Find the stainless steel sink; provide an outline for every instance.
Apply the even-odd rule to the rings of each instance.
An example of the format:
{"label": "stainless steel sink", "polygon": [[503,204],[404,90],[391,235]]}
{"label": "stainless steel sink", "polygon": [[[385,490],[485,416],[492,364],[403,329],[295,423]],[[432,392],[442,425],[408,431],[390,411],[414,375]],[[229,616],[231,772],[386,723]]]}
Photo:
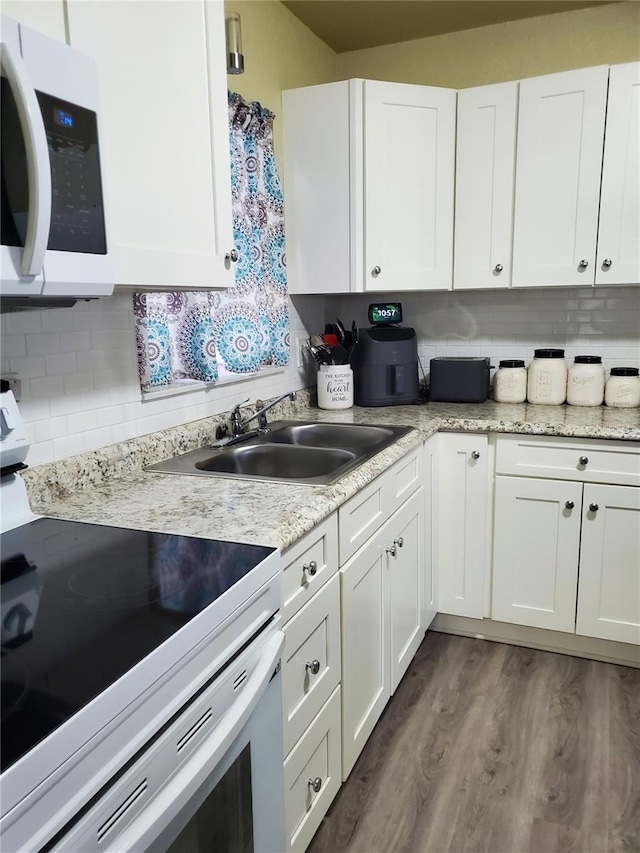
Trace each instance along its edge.
{"label": "stainless steel sink", "polygon": [[379,426],[321,423],[294,423],[278,428],[274,425],[268,440],[272,442],[310,447],[335,448],[344,448],[362,450],[377,446],[388,440],[393,440],[396,436],[392,427]]}
{"label": "stainless steel sink", "polygon": [[352,462],[357,457],[354,453],[346,450],[304,447],[264,443],[259,445],[230,447],[225,451],[196,464],[196,468],[200,471],[281,479],[305,479],[318,477],[333,473],[336,469]]}
{"label": "stainless steel sink", "polygon": [[268,480],[309,485],[325,485],[333,483],[410,431],[410,427],[321,423],[317,422],[276,422],[270,425],[268,433],[228,446],[208,446],[147,466],[147,471],[245,479]]}

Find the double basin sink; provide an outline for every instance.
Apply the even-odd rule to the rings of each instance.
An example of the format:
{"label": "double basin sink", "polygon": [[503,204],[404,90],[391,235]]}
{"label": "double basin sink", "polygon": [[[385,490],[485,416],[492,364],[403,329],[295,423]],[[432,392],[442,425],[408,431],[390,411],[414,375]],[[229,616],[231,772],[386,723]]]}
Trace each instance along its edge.
{"label": "double basin sink", "polygon": [[269,425],[268,432],[230,445],[208,446],[147,466],[146,471],[260,480],[268,480],[309,485],[330,485],[410,431],[412,427],[322,423],[318,422],[280,421]]}

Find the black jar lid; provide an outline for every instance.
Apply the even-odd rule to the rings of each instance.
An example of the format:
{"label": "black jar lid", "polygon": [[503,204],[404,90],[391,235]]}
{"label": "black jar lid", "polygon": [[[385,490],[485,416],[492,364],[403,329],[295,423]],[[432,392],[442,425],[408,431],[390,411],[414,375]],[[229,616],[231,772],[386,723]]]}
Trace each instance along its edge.
{"label": "black jar lid", "polygon": [[564,358],[565,353],[565,349],[545,348],[540,349],[534,349],[534,358]]}
{"label": "black jar lid", "polygon": [[590,356],[585,355],[581,356],[576,356],[573,363],[582,364],[602,364],[602,358],[598,356]]}
{"label": "black jar lid", "polygon": [[640,369],[633,367],[612,367],[610,373],[613,376],[636,376],[640,375]]}
{"label": "black jar lid", "polygon": [[512,359],[502,360],[498,363],[500,368],[524,368],[525,364],[524,360]]}

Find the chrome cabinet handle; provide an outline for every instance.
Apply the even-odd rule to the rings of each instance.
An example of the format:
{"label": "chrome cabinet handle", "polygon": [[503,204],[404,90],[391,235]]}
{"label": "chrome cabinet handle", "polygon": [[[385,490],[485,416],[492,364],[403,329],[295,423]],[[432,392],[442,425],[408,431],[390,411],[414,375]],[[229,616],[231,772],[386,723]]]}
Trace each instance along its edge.
{"label": "chrome cabinet handle", "polygon": [[612,259],[608,258],[605,258],[602,263],[602,268],[606,270],[608,270],[612,265]]}
{"label": "chrome cabinet handle", "polygon": [[386,548],[386,553],[390,554],[391,556],[396,557],[397,551],[396,545],[395,543],[390,547]]}
{"label": "chrome cabinet handle", "polygon": [[315,560],[311,560],[308,564],[303,564],[303,571],[308,573],[310,576],[314,576],[317,572],[317,563]]}
{"label": "chrome cabinet handle", "polygon": [[473,451],[471,454],[471,458],[475,460],[479,459],[480,457],[480,453],[477,451]]}
{"label": "chrome cabinet handle", "polygon": [[308,784],[311,788],[314,793],[318,793],[322,786],[322,780],[319,776],[314,779],[309,779]]}
{"label": "chrome cabinet handle", "polygon": [[568,510],[572,510],[573,509],[575,505],[573,501],[572,500],[568,500],[565,504],[565,508]]}
{"label": "chrome cabinet handle", "polygon": [[320,664],[319,660],[315,659],[314,660],[305,664],[306,669],[310,671],[312,675],[317,675],[320,669]]}
{"label": "chrome cabinet handle", "polygon": [[393,543],[395,547],[396,544],[399,548],[402,548],[404,544],[404,540],[401,536],[396,539],[395,538]]}
{"label": "chrome cabinet handle", "polygon": [[377,276],[381,274],[381,268],[379,265],[375,265],[372,269],[371,274],[373,277]]}
{"label": "chrome cabinet handle", "polygon": [[239,260],[239,255],[236,249],[235,248],[230,251],[230,252],[226,253],[225,258],[225,260],[235,263]]}
{"label": "chrome cabinet handle", "polygon": [[599,506],[598,504],[593,502],[589,504],[589,510],[594,513],[595,513],[599,510]]}
{"label": "chrome cabinet handle", "polygon": [[499,264],[496,264],[494,268],[494,272],[497,274],[500,274],[503,270],[504,268],[502,264],[498,263]]}
{"label": "chrome cabinet handle", "polygon": [[588,260],[584,259],[583,259],[579,261],[578,268],[581,272],[582,271],[586,270],[588,266]]}
{"label": "chrome cabinet handle", "polygon": [[579,459],[579,464],[582,466],[586,466],[589,462],[589,458],[586,456],[581,456]]}

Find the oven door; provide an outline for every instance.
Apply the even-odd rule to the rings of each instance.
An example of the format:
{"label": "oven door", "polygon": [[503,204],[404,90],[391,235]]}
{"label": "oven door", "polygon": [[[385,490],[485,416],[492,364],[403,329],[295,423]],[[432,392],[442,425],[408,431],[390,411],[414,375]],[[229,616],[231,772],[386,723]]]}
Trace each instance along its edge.
{"label": "oven door", "polygon": [[139,758],[134,758],[127,769],[90,803],[73,825],[45,849],[59,851],[170,851],[176,853],[269,853],[285,850],[282,719],[280,656],[284,641],[279,617],[195,697],[150,743]]}

